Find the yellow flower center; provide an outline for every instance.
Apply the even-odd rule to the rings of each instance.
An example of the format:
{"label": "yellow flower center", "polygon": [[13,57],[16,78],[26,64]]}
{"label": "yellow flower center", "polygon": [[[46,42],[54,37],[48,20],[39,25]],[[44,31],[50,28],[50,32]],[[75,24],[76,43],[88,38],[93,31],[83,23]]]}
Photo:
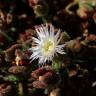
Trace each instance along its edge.
{"label": "yellow flower center", "polygon": [[54,41],[49,39],[49,40],[44,42],[43,49],[44,54],[47,55],[51,53],[54,49]]}

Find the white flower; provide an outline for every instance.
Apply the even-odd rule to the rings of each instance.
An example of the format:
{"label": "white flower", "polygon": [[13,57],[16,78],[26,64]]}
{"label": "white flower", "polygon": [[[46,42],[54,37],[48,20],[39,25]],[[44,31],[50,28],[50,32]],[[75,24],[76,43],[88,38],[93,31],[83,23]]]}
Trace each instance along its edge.
{"label": "white flower", "polygon": [[35,44],[36,45],[31,48],[29,49],[31,49],[33,53],[30,58],[33,60],[38,59],[39,59],[39,63],[42,64],[46,63],[46,61],[52,61],[53,58],[56,54],[57,56],[57,53],[61,54],[65,54],[64,50],[63,49],[65,44],[59,45],[60,39],[60,33],[61,33],[59,29],[58,31],[55,35],[54,31],[54,27],[50,24],[48,25],[47,23],[46,25],[42,25],[38,27],[36,27],[37,37],[38,38],[34,37],[33,36],[33,41]]}

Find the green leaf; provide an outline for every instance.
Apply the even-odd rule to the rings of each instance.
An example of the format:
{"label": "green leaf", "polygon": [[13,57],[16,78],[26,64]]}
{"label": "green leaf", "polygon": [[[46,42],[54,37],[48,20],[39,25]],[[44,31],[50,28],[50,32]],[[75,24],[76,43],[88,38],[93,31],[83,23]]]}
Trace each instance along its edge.
{"label": "green leaf", "polygon": [[61,67],[62,62],[61,64],[61,62],[56,60],[57,61],[53,61],[52,66],[52,68],[56,70],[57,72]]}
{"label": "green leaf", "polygon": [[14,75],[10,75],[4,78],[6,81],[14,82],[17,82],[21,80],[22,79]]}

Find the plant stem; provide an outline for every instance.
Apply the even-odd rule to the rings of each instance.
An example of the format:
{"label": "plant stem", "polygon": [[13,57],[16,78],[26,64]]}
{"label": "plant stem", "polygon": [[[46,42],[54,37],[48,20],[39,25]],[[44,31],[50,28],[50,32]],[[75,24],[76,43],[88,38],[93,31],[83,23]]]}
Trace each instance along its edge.
{"label": "plant stem", "polygon": [[24,96],[23,90],[23,86],[21,82],[19,83],[18,84],[18,89],[19,93],[18,91],[19,95],[20,96]]}

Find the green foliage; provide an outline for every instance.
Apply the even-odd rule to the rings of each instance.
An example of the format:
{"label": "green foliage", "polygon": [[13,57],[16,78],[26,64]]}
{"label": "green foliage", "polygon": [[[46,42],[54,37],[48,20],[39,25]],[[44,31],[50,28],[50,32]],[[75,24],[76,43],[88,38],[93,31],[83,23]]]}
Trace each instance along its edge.
{"label": "green foliage", "polygon": [[20,77],[15,75],[10,75],[3,78],[5,79],[3,80],[13,82],[18,82],[22,80],[23,78],[24,77]]}
{"label": "green foliage", "polygon": [[53,61],[52,66],[52,68],[56,70],[57,71],[61,68],[61,64],[63,63],[58,60],[55,61]]}

